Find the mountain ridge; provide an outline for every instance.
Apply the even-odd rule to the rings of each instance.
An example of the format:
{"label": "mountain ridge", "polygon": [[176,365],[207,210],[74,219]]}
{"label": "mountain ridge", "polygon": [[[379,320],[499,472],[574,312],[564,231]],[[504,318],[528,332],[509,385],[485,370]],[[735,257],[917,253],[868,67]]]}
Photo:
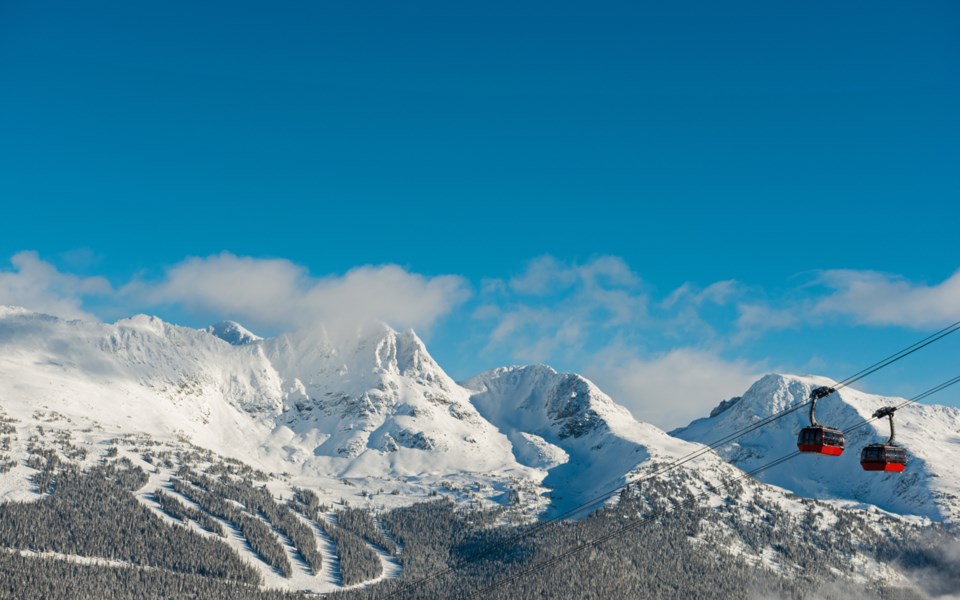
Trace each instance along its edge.
{"label": "mountain ridge", "polygon": [[[498,526],[521,535],[532,521],[563,517],[560,538],[584,528],[598,535],[640,518],[670,521],[671,535],[695,548],[721,548],[732,568],[743,560],[784,577],[805,577],[813,555],[826,543],[831,555],[816,562],[824,573],[839,556],[849,568],[842,577],[857,584],[909,585],[910,572],[887,558],[903,540],[920,549],[927,565],[940,550],[922,542],[924,530],[939,535],[938,519],[952,524],[956,499],[948,467],[914,447],[910,438],[925,424],[906,419],[905,440],[914,449],[909,477],[870,479],[872,486],[840,492],[837,481],[849,478],[845,463],[832,463],[833,470],[809,471],[811,456],[790,460],[785,479],[748,477],[743,471],[794,450],[796,432],[805,414],[710,453],[701,444],[805,399],[813,385],[830,385],[830,379],[772,375],[760,379],[739,399],[671,435],[634,417],[590,380],[543,365],[499,367],[458,383],[448,376],[413,330],[399,332],[379,322],[347,334],[316,328],[234,345],[204,329],[183,328],[143,314],[109,324],[71,320],[0,307],[0,511],[7,506],[24,515],[53,510],[58,476],[104,486],[103,473],[124,474],[131,487],[117,490],[129,509],[202,536],[224,532],[227,545],[258,573],[266,589],[348,591],[341,569],[362,586],[403,575],[406,555],[417,565],[419,548],[388,552],[383,519],[397,527],[418,513],[416,545],[439,543],[443,557],[460,542],[435,539],[433,511],[451,510],[467,521],[488,522],[475,533],[499,539]],[[823,402],[822,421],[859,420],[890,399],[848,390]],[[67,553],[54,527],[43,533],[63,561],[105,556],[94,546]],[[324,557],[320,571],[300,563],[313,544]],[[9,542],[21,550],[29,519],[26,515]],[[338,529],[341,518],[359,528],[356,540]],[[945,407],[925,406],[921,414],[933,420]],[[843,543],[833,548],[834,527],[842,531]],[[349,562],[365,553],[366,567]],[[819,475],[811,483],[799,476],[809,472]],[[875,497],[883,488],[895,491],[888,497]],[[439,497],[450,503],[418,504]]]}
{"label": "mountain ridge", "polygon": [[[870,443],[885,441],[889,436],[887,419],[872,420],[873,412],[882,407],[902,404],[905,399],[866,393],[846,387],[817,403],[817,419],[822,424],[843,429],[856,428],[846,434],[847,446],[840,458],[803,454],[788,465],[774,467],[757,475],[761,480],[785,488],[803,496],[863,502],[900,514],[913,514],[953,523],[960,521],[960,479],[951,466],[960,459],[960,409],[939,405],[910,403],[896,411],[897,442],[909,453],[907,471],[901,474],[863,472],[859,464],[859,449]],[[836,382],[825,377],[769,374],[754,383],[737,402],[722,411],[669,432],[674,436],[701,443],[709,443],[807,400],[812,389],[821,386],[835,386]],[[800,429],[809,424],[808,411],[805,407],[716,450],[718,454],[742,470],[750,470],[776,457],[796,450],[796,437]]]}
{"label": "mountain ridge", "polygon": [[[436,362],[413,330],[399,332],[382,323],[367,324],[348,336],[316,328],[231,345],[207,330],[181,327],[144,314],[106,324],[63,319],[15,307],[0,307],[0,393],[18,418],[29,419],[35,409],[52,410],[105,430],[185,439],[216,452],[307,481],[314,478],[406,481],[409,489],[429,490],[429,481],[458,481],[461,488],[486,480],[486,499],[522,498],[535,510],[557,513],[623,485],[650,463],[667,464],[710,442],[806,399],[812,386],[834,384],[827,378],[770,374],[757,381],[738,400],[722,402],[723,409],[669,433],[638,420],[590,381],[576,373],[560,373],[545,365],[499,367],[457,383]],[[953,456],[959,452],[946,427],[934,427],[942,438],[929,450],[917,441],[922,423],[960,422],[960,410],[916,404],[898,413],[899,433],[912,455],[908,473],[898,476],[859,473],[855,454],[860,445],[883,436],[876,424],[850,434],[850,446],[839,462],[813,462],[809,455],[759,476],[765,481],[808,497],[869,503],[895,513],[954,522],[960,514],[960,484],[938,452]],[[807,417],[801,410],[716,451],[719,459],[746,471],[795,449],[796,432]],[[869,418],[875,408],[895,400],[846,388],[840,392],[841,403],[830,397],[818,406],[822,422],[846,425]],[[718,468],[709,455],[698,462],[704,469]],[[229,331],[248,331],[238,324]]]}

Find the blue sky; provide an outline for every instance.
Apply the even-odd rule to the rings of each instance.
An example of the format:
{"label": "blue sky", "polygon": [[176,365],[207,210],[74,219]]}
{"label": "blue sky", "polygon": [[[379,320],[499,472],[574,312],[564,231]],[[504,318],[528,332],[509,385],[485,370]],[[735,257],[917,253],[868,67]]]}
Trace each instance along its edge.
{"label": "blue sky", "polygon": [[[685,417],[658,409],[681,381],[698,400],[691,412],[733,393],[753,375],[775,369],[842,377],[960,317],[955,236],[960,185],[960,8],[955,2],[739,3],[496,3],[246,2],[82,3],[13,0],[0,8],[0,197],[4,225],[0,251],[0,301],[110,320],[141,310],[196,327],[217,316],[233,317],[269,334],[347,311],[422,330],[438,360],[458,378],[504,363],[541,361],[589,374],[639,415],[676,426]],[[910,395],[956,375],[959,342],[949,340],[865,383],[871,390]],[[936,401],[960,404],[946,392]]]}

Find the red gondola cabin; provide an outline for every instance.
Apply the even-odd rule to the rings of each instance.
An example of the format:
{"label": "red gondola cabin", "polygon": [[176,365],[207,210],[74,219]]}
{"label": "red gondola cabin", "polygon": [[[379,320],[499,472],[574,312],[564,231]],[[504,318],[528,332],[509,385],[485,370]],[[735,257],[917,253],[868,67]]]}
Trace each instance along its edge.
{"label": "red gondola cabin", "polygon": [[871,444],[862,449],[860,462],[863,469],[867,471],[873,471],[902,472],[905,470],[907,459],[906,451],[902,447],[889,444]]}
{"label": "red gondola cabin", "polygon": [[871,444],[863,448],[861,454],[861,465],[864,470],[870,471],[902,472],[906,469],[907,457],[905,449],[895,444],[895,435],[894,414],[898,407],[884,407],[874,412],[873,417],[877,419],[885,417],[889,417],[890,436],[886,443]]}
{"label": "red gondola cabin", "polygon": [[819,387],[812,390],[809,397],[810,409],[809,416],[810,426],[802,428],[798,437],[797,446],[800,452],[837,456],[841,455],[845,446],[844,433],[837,429],[820,425],[816,420],[815,413],[817,401],[827,397],[836,392],[835,388],[827,387]]}
{"label": "red gondola cabin", "polygon": [[798,448],[801,452],[816,453],[833,456],[837,456],[841,455],[845,447],[845,440],[842,432],[833,428],[821,426],[816,426],[812,427],[806,427],[802,429],[799,435],[797,444]]}

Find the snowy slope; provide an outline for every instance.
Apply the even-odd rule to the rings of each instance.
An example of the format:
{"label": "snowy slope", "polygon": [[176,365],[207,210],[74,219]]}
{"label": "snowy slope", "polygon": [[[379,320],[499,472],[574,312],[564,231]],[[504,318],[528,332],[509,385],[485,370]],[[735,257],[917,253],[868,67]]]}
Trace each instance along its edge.
{"label": "snowy slope", "polygon": [[[111,324],[68,321],[18,308],[0,307],[0,409],[25,424],[38,423],[37,411],[58,413],[86,438],[143,433],[161,440],[183,440],[266,471],[289,475],[293,484],[325,486],[348,477],[354,485],[399,492],[396,501],[433,492],[443,482],[462,499],[482,497],[543,508],[543,491],[558,512],[620,486],[632,473],[695,452],[697,443],[709,442],[806,398],[812,386],[832,384],[826,379],[769,375],[754,385],[740,401],[671,435],[635,419],[588,380],[543,366],[497,368],[458,385],[442,370],[413,331],[398,332],[382,324],[368,325],[343,337],[316,328],[262,340],[234,323],[223,323],[206,330],[183,328],[143,314]],[[859,448],[886,431],[883,421],[850,434],[847,452],[840,458],[803,456],[760,477],[804,496],[862,501],[893,512],[956,522],[960,517],[960,475],[954,466],[960,459],[960,410],[929,405],[911,405],[898,413],[898,438],[909,451],[911,464],[904,475],[863,473],[857,462]],[[796,434],[807,418],[802,410],[719,451],[722,457],[747,470],[795,450]],[[860,421],[893,400],[846,389],[821,404],[820,421],[844,427]],[[736,472],[713,455],[689,465],[733,476]],[[31,435],[24,427],[20,444]]]}
{"label": "snowy slope", "polygon": [[111,432],[144,433],[162,439],[184,437],[197,445],[266,469],[306,476],[341,477],[396,477],[466,472],[537,478],[513,459],[509,441],[479,415],[468,401],[469,393],[455,383],[437,366],[413,331],[398,333],[383,325],[368,326],[348,339],[334,340],[322,330],[301,332],[266,340],[245,339],[240,345],[221,340],[216,326],[209,331],[184,328],[142,315],[109,324],[68,321],[16,308],[0,308],[0,402],[8,415],[29,421],[36,410],[50,410]]}
{"label": "snowy slope", "polygon": [[278,374],[283,402],[281,412],[274,417],[277,427],[271,437],[273,445],[282,441],[288,460],[301,461],[297,454],[307,448],[313,456],[326,457],[337,472],[349,476],[363,476],[372,473],[389,473],[404,476],[428,473],[440,475],[449,472],[505,472],[527,473],[513,458],[508,440],[478,414],[468,400],[469,393],[457,384],[438,366],[414,331],[399,333],[382,324],[365,326],[354,338],[335,340],[322,331],[296,333],[265,341],[257,349]]}
{"label": "snowy slope", "polygon": [[94,421],[109,429],[171,436],[181,432],[202,445],[245,448],[251,432],[259,434],[263,427],[249,417],[248,409],[266,408],[279,402],[278,396],[248,373],[260,371],[266,366],[247,353],[229,351],[234,347],[205,332],[170,326],[155,318],[140,315],[109,325],[64,320],[19,309],[0,309],[0,397],[7,413],[28,421],[35,410],[52,410],[77,419]]}
{"label": "snowy slope", "polygon": [[661,463],[694,451],[697,447],[638,421],[586,379],[542,366],[496,369],[458,385],[442,370],[413,331],[397,332],[382,324],[370,324],[346,336],[333,336],[319,328],[260,340],[235,323],[222,323],[206,330],[185,329],[142,314],[110,325],[70,321],[9,307],[0,314],[0,404],[9,415],[28,423],[36,420],[34,411],[54,411],[73,421],[75,429],[102,429],[104,436],[142,432],[159,440],[181,439],[269,472],[289,474],[296,484],[326,487],[345,478],[366,489],[387,487],[406,495],[413,486],[426,494],[443,485],[462,492],[460,498],[484,497],[535,512],[550,503],[559,511],[620,486],[630,472],[652,461]]}
{"label": "snowy slope", "polygon": [[[903,474],[864,472],[859,465],[859,451],[866,444],[886,440],[889,435],[887,419],[880,420],[848,433],[845,452],[839,457],[805,454],[759,475],[762,480],[785,488],[804,496],[827,499],[845,499],[872,504],[894,513],[925,516],[939,521],[960,522],[960,415],[960,409],[926,404],[910,404],[896,412],[897,441],[908,451],[908,468]],[[826,378],[783,375],[767,375],[758,381],[735,403],[670,434],[691,441],[710,443],[784,409],[806,400],[812,388],[823,385],[831,386],[836,383]],[[798,431],[808,424],[808,411],[804,408],[719,449],[719,454],[742,469],[749,470],[795,450]],[[878,407],[900,404],[904,399],[867,394],[850,388],[845,388],[817,404],[817,418],[822,424],[845,429],[869,419]]]}
{"label": "snowy slope", "polygon": [[[890,519],[887,513],[865,504],[846,501],[815,502],[749,477],[714,452],[707,452],[676,469],[666,470],[666,466],[703,450],[703,446],[672,437],[651,425],[639,422],[592,383],[578,374],[559,373],[546,366],[496,368],[463,383],[475,392],[471,399],[482,415],[510,438],[519,461],[549,470],[545,482],[555,503],[545,516],[556,517],[576,507],[603,496],[630,480],[645,483],[630,488],[632,495],[665,495],[667,500],[656,508],[691,516],[708,507],[717,518],[713,525],[691,528],[691,538],[702,543],[709,553],[721,551],[738,555],[748,562],[773,571],[802,576],[809,565],[797,561],[799,540],[812,539],[810,551],[843,553],[843,575],[861,586],[878,581],[908,584],[902,571],[863,550],[872,540],[898,538],[910,527],[902,522],[924,524],[921,518]],[[775,448],[766,447],[755,457],[762,463],[780,455]],[[850,548],[838,549],[833,536],[842,534]],[[773,532],[766,543],[753,535],[760,530]],[[754,416],[746,416],[745,422],[754,422]]]}
{"label": "snowy slope", "polygon": [[[552,490],[553,511],[560,513],[622,485],[630,472],[650,462],[667,462],[697,450],[697,446],[673,438],[654,426],[636,421],[626,409],[618,405],[591,382],[576,373],[559,373],[547,366],[534,366],[501,368],[486,372],[464,382],[464,386],[475,391],[471,400],[483,417],[500,429],[511,441],[518,461],[533,468],[546,469],[548,474],[543,483]],[[700,462],[716,463],[709,455]]]}
{"label": "snowy slope", "polygon": [[[263,340],[232,321],[199,330],[176,326],[143,314],[111,324],[70,321],[13,307],[0,307],[0,443],[0,468],[13,457],[14,468],[0,471],[0,502],[40,498],[27,457],[38,442],[87,467],[104,459],[110,449],[148,471],[150,480],[137,497],[157,513],[151,494],[158,488],[168,490],[181,465],[202,470],[234,457],[261,471],[275,499],[290,498],[293,486],[314,490],[323,503],[380,510],[414,502],[439,493],[466,506],[476,501],[509,504],[508,519],[560,515],[701,449],[701,445],[806,398],[812,386],[832,384],[827,379],[768,376],[753,386],[742,399],[672,435],[637,420],[584,377],[541,366],[499,368],[456,384],[434,360],[418,336],[375,323],[336,337],[319,327]],[[898,412],[898,437],[910,451],[911,465],[903,476],[860,472],[855,450],[880,435],[871,427],[850,436],[848,453],[838,459],[803,456],[762,476],[776,487],[745,478],[737,466],[748,469],[791,452],[806,413],[797,413],[720,451],[703,456],[646,484],[647,494],[658,485],[668,504],[676,497],[695,500],[679,510],[710,506],[726,512],[703,536],[704,544],[730,538],[728,550],[778,570],[790,561],[775,548],[734,543],[758,519],[780,519],[778,527],[831,529],[846,514],[852,499],[894,512],[956,522],[960,516],[960,477],[953,466],[960,458],[960,410],[916,405]],[[896,401],[843,389],[840,400],[830,398],[818,413],[824,423],[847,426]],[[263,572],[269,587],[326,591],[342,588],[327,571],[316,576],[305,571],[288,580],[247,551],[247,543],[235,534],[230,545]],[[901,577],[869,557],[853,554],[847,564],[859,582]],[[864,536],[886,536],[892,526],[878,510],[863,503]],[[780,487],[808,496],[841,500],[828,506],[798,498]],[[334,550],[323,543],[326,565],[337,565]],[[193,457],[192,444],[214,452]],[[386,567],[394,560],[380,553]]]}
{"label": "snowy slope", "polygon": [[206,331],[223,340],[233,345],[244,345],[256,342],[264,339],[254,334],[236,322],[227,320],[215,324],[207,328]]}

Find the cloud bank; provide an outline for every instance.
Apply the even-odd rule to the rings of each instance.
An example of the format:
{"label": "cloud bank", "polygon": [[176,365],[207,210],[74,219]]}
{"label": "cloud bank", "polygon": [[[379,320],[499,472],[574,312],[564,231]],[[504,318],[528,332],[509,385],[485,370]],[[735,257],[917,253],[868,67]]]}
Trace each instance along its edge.
{"label": "cloud bank", "polygon": [[35,251],[23,251],[12,256],[10,262],[12,270],[0,270],[0,304],[26,307],[39,312],[49,313],[69,319],[96,320],[95,316],[83,308],[87,298],[94,296],[108,296],[114,293],[109,281],[102,277],[82,277],[61,272],[51,264],[41,259]]}
{"label": "cloud bank", "polygon": [[393,264],[360,266],[340,274],[313,275],[307,268],[285,259],[239,256],[228,252],[184,259],[155,275],[112,284],[104,277],[67,273],[30,251],[14,254],[7,269],[0,269],[0,304],[18,305],[68,318],[95,319],[105,313],[125,316],[142,311],[209,319],[232,319],[267,334],[320,325],[330,330],[352,330],[358,323],[375,320],[428,333],[443,320],[470,366],[479,366],[478,355],[488,364],[543,363],[584,373],[641,419],[669,429],[703,415],[721,400],[739,394],[768,367],[763,362],[744,359],[755,345],[774,333],[789,329],[804,330],[839,326],[918,328],[938,327],[960,319],[960,270],[937,284],[912,282],[900,276],[872,271],[828,270],[771,298],[764,289],[734,280],[683,284],[671,290],[656,290],[618,256],[598,256],[579,263],[542,255],[512,277],[483,280],[476,295],[465,277],[455,274],[426,276]]}
{"label": "cloud bank", "polygon": [[330,327],[339,323],[350,325],[370,320],[384,321],[397,328],[429,329],[442,317],[464,302],[470,295],[468,282],[463,278],[452,274],[430,277],[410,272],[396,265],[372,265],[357,267],[342,275],[313,278],[304,267],[283,259],[261,259],[223,253],[203,258],[190,258],[168,269],[161,280],[153,282],[133,282],[121,292],[150,306],[182,306],[191,310],[216,313],[261,327],[287,329],[321,324]]}
{"label": "cloud bank", "polygon": [[706,413],[720,401],[743,392],[757,377],[771,369],[767,362],[744,359],[751,346],[773,333],[789,330],[812,330],[852,325],[876,327],[929,328],[960,320],[960,272],[935,285],[913,283],[902,277],[869,271],[826,270],[772,298],[767,290],[734,280],[723,280],[701,285],[689,282],[659,295],[619,257],[598,257],[578,264],[547,256],[530,261],[522,272],[511,278],[486,281],[481,291],[481,306],[472,313],[486,336],[483,353],[520,363],[539,362],[567,365],[587,375],[638,418],[666,428],[679,426]]}
{"label": "cloud bank", "polygon": [[647,358],[630,354],[630,350],[608,349],[584,368],[584,375],[598,383],[614,400],[630,409],[636,418],[668,430],[706,415],[723,400],[742,393],[765,372],[764,366],[743,360],[725,360],[718,353],[690,348],[681,348]]}
{"label": "cloud bank", "polygon": [[[563,262],[553,257],[541,257],[530,262],[522,273],[507,280],[490,280],[484,286],[482,306],[473,313],[489,333],[484,352],[519,362],[560,362],[572,364],[640,419],[669,429],[704,414],[721,401],[746,389],[762,370],[742,360],[724,360],[717,330],[702,313],[725,306],[734,318],[736,302],[749,291],[734,280],[719,281],[702,288],[689,283],[674,290],[657,303],[641,278],[621,258],[604,256],[583,263]],[[667,339],[672,349],[662,350],[662,341]]]}
{"label": "cloud bank", "polygon": [[943,325],[960,320],[960,270],[939,284],[932,285],[912,283],[900,276],[870,271],[833,270],[822,273],[818,282],[831,289],[832,293],[818,302],[814,310],[821,314],[849,316],[864,324],[884,326],[889,325],[920,328]]}
{"label": "cloud bank", "polygon": [[396,265],[370,265],[358,267],[344,274],[314,277],[303,267],[283,259],[266,259],[238,256],[225,252],[217,255],[189,258],[169,268],[157,279],[136,279],[115,288],[104,277],[84,277],[62,272],[33,252],[20,252],[11,258],[12,269],[0,272],[0,304],[16,305],[66,318],[97,320],[96,316],[84,306],[92,300],[123,315],[171,307],[193,313],[233,319],[256,328],[283,330],[320,325],[333,329],[339,324],[349,327],[370,320],[384,321],[395,327],[428,330],[441,318],[463,303],[470,295],[469,283],[463,278],[452,274],[430,277],[410,272]]}

